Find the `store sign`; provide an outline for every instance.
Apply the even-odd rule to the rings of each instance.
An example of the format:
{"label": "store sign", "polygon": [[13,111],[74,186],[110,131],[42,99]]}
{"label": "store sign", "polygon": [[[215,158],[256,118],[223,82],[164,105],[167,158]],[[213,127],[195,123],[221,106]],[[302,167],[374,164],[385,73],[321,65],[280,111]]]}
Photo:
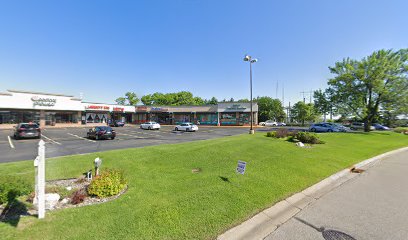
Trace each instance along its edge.
{"label": "store sign", "polygon": [[247,107],[242,107],[242,106],[238,104],[234,104],[234,105],[227,107],[226,109],[231,111],[235,110],[233,111],[239,111],[247,109],[245,108]]}
{"label": "store sign", "polygon": [[140,106],[136,108],[136,111],[142,111],[140,112],[144,111],[147,111],[147,107],[145,106]]}
{"label": "store sign", "polygon": [[33,105],[36,106],[55,106],[56,102],[56,99],[52,98],[43,98],[36,96],[34,96],[30,99],[33,101]]}
{"label": "store sign", "polygon": [[116,107],[114,107],[113,110],[115,112],[123,112],[124,110],[124,108]]}
{"label": "store sign", "polygon": [[153,107],[152,106],[151,111],[158,112],[165,112],[169,110],[166,108],[157,107]]}
{"label": "store sign", "polygon": [[93,105],[89,105],[85,107],[86,109],[93,110],[109,110],[110,108],[111,107],[107,106]]}

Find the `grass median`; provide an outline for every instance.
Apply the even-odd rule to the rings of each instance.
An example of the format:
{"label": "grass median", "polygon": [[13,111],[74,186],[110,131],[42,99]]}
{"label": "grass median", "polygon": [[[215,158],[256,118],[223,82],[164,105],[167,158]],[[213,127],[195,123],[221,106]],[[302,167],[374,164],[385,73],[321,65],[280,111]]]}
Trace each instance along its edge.
{"label": "grass median", "polygon": [[[38,220],[33,217],[22,217],[16,227],[5,223],[0,223],[1,239],[212,239],[221,233],[264,209],[338,171],[370,157],[408,145],[408,136],[390,132],[372,132],[374,133],[324,134],[319,135],[326,144],[315,145],[311,148],[298,148],[292,143],[279,139],[267,138],[263,132],[252,135],[242,135],[209,140],[112,151],[47,159],[46,172],[47,180],[77,177],[93,167],[93,158],[98,157],[103,159],[102,168],[115,168],[124,170],[129,183],[129,190],[119,198],[113,201],[97,205],[47,212],[45,220]],[[16,175],[34,181],[33,161],[0,164],[0,175]],[[247,161],[247,169],[244,175],[236,175],[235,170],[238,160]],[[200,168],[202,172],[192,173],[193,168]]]}

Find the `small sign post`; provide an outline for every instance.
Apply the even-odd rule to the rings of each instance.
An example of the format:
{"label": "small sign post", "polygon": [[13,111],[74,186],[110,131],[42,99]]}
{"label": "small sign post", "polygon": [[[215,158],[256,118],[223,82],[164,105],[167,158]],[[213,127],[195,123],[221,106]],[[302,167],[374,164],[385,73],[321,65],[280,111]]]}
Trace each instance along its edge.
{"label": "small sign post", "polygon": [[40,140],[39,143],[38,151],[38,155],[34,161],[35,171],[35,193],[34,204],[37,205],[38,213],[38,218],[42,220],[45,216],[45,142],[42,140]]}
{"label": "small sign post", "polygon": [[242,174],[242,176],[245,172],[246,166],[247,163],[243,161],[239,160],[238,163],[237,170],[236,168],[237,173]]}

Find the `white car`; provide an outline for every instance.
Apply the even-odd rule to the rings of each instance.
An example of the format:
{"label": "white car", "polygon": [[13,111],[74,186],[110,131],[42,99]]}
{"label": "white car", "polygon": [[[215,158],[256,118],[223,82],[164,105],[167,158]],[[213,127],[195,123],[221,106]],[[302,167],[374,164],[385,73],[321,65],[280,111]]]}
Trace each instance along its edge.
{"label": "white car", "polygon": [[266,121],[264,126],[268,127],[277,126],[278,126],[278,123],[276,121],[268,120]]}
{"label": "white car", "polygon": [[145,122],[147,123],[142,123],[140,126],[141,129],[145,129],[152,130],[156,129],[159,130],[160,128],[160,124],[155,122]]}
{"label": "white car", "polygon": [[177,131],[198,131],[198,126],[191,123],[183,123],[179,125],[176,125],[174,130]]}
{"label": "white car", "polygon": [[278,126],[286,126],[286,123],[282,122],[278,122]]}

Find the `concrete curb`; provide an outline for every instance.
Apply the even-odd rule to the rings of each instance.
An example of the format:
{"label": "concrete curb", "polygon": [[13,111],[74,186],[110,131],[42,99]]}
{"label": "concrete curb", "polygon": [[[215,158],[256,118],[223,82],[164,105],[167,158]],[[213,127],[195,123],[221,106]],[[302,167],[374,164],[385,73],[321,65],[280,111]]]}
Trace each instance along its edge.
{"label": "concrete curb", "polygon": [[[237,226],[228,230],[216,238],[219,240],[232,240],[263,239],[276,230],[279,226],[287,221],[310,204],[340,185],[357,176],[360,174],[351,173],[349,169],[345,169],[330,176],[316,184],[277,203],[271,207],[261,212]],[[353,167],[367,169],[382,159],[391,155],[408,150],[408,147],[404,147],[374,157],[363,161],[354,165]]]}

